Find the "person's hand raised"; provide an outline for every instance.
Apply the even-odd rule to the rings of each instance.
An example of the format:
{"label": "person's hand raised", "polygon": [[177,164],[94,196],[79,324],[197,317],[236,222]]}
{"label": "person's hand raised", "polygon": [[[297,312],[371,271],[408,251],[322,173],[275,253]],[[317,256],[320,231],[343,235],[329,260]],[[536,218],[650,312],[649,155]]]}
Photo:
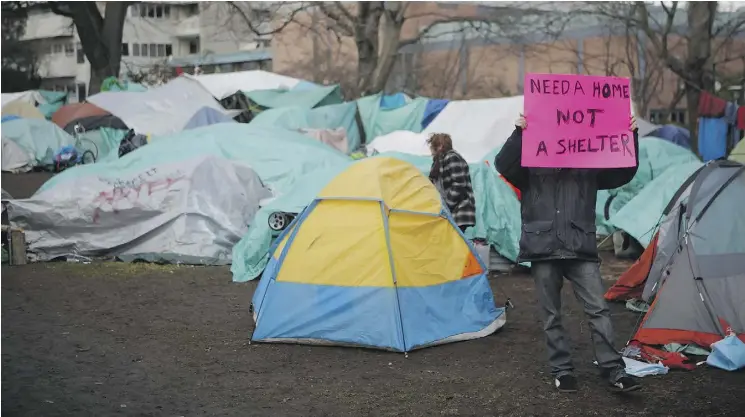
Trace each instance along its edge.
{"label": "person's hand raised", "polygon": [[523,114],[520,114],[520,116],[515,123],[515,126],[518,127],[522,129],[526,129],[527,125],[527,123],[526,119]]}
{"label": "person's hand raised", "polygon": [[632,132],[638,130],[638,127],[637,122],[635,116],[632,115],[630,119],[630,129]]}

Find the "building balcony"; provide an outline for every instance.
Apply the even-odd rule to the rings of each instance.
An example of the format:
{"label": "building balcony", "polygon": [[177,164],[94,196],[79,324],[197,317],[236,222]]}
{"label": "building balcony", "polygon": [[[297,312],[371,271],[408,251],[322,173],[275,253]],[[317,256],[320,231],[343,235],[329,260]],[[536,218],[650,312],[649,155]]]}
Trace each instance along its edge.
{"label": "building balcony", "polygon": [[168,65],[172,67],[192,67],[198,65],[217,65],[247,62],[267,61],[272,59],[272,54],[270,50],[262,49],[264,50],[246,51],[224,54],[214,54],[210,53],[202,54],[196,54],[179,57],[174,57],[168,61]]}
{"label": "building balcony", "polygon": [[61,54],[42,56],[39,61],[39,68],[38,73],[41,78],[58,78],[71,77],[75,78],[78,74],[78,64],[75,55],[69,56]]}
{"label": "building balcony", "polygon": [[198,37],[200,34],[200,20],[198,14],[179,21],[175,26],[176,27],[175,31],[174,36],[178,38],[183,38]]}

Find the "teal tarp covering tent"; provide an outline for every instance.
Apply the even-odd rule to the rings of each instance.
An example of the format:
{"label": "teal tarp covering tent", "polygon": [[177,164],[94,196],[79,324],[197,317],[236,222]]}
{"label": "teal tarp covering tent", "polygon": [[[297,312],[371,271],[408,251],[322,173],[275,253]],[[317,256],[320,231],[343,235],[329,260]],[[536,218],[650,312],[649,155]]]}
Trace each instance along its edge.
{"label": "teal tarp covering tent", "polygon": [[384,108],[381,106],[382,98],[382,93],[370,96],[361,98],[357,100],[357,104],[365,133],[367,143],[371,142],[374,138],[399,130],[404,130],[418,133],[422,131],[421,123],[428,100],[424,98],[416,98],[401,107],[393,108]]}
{"label": "teal tarp covering tent", "polygon": [[266,110],[257,115],[249,124],[260,127],[280,127],[292,130],[296,130],[304,128],[319,129],[328,129],[345,128],[348,142],[348,149],[350,153],[360,147],[360,132],[356,117],[357,106],[354,102],[346,103],[336,104],[310,109],[299,107],[285,107]]}
{"label": "teal tarp covering tent", "polygon": [[[639,140],[639,169],[631,182],[622,187],[616,189],[598,193],[598,201],[596,207],[596,218],[598,226],[598,234],[607,235],[613,232],[609,219],[637,195],[646,185],[672,167],[691,162],[699,161],[696,155],[690,151],[666,140],[652,137],[644,137]],[[608,200],[612,197],[610,202],[606,208]],[[608,215],[606,218],[606,210]]]}
{"label": "teal tarp covering tent", "polygon": [[[498,177],[497,173],[485,164],[470,164],[472,182],[476,198],[477,225],[465,233],[468,237],[486,239],[496,251],[514,262],[517,258],[520,229],[520,210],[519,203],[513,191]],[[231,269],[234,281],[242,282],[258,278],[268,261],[268,251],[272,242],[272,234],[268,224],[268,217],[273,212],[284,212],[297,213],[307,206],[327,183],[348,166],[348,162],[320,172],[311,173],[301,181],[295,184],[293,190],[271,202],[260,210],[249,228],[249,232],[234,246]],[[394,157],[410,163],[427,175],[431,166],[431,158],[391,152],[378,154],[376,157]]]}
{"label": "teal tarp covering tent", "polygon": [[[646,248],[655,233],[663,211],[673,196],[689,176],[703,164],[699,161],[688,161],[670,167],[649,183],[632,199],[619,210],[610,220],[611,226],[624,231],[637,240],[640,244]],[[677,145],[670,143],[670,145],[683,149]]]}
{"label": "teal tarp covering tent", "polygon": [[261,109],[272,109],[284,107],[297,107],[307,109],[329,105],[342,103],[343,101],[339,85],[323,86],[313,89],[297,90],[275,89],[266,90],[244,91],[243,94],[253,103]]}
{"label": "teal tarp covering tent", "polygon": [[118,152],[121,141],[127,133],[126,130],[103,127],[91,131],[87,131],[81,135],[81,138],[79,143],[80,147],[83,151],[87,150],[91,150],[96,157],[96,163],[106,162],[118,159]]}
{"label": "teal tarp covering tent", "polygon": [[54,164],[54,154],[64,146],[75,145],[75,139],[55,124],[46,120],[29,118],[27,119],[17,119],[8,121],[2,124],[2,138],[11,140],[35,157],[36,165],[49,166]]}
{"label": "teal tarp covering tent", "polygon": [[251,280],[260,276],[268,261],[270,248],[274,238],[271,230],[268,225],[269,216],[275,212],[299,213],[311,202],[327,183],[347,168],[352,161],[347,160],[321,170],[310,172],[295,183],[292,189],[262,207],[256,214],[245,236],[233,247],[231,271],[235,282],[243,282]]}
{"label": "teal tarp covering tent", "polygon": [[278,128],[260,128],[238,123],[211,125],[181,132],[167,136],[153,138],[149,144],[121,158],[107,163],[78,166],[74,169],[66,170],[47,181],[40,189],[41,192],[62,182],[85,176],[94,175],[106,177],[124,177],[142,172],[143,168],[181,161],[205,155],[211,155],[247,163],[274,192],[280,194],[286,192],[297,179],[316,169],[320,169],[350,160],[348,156],[320,142],[316,141],[301,134]]}
{"label": "teal tarp covering tent", "polygon": [[43,90],[39,90],[39,92],[46,101],[47,103],[39,104],[38,109],[44,116],[48,120],[50,120],[53,114],[68,102],[68,97],[66,92],[60,92]]}
{"label": "teal tarp covering tent", "polygon": [[[652,137],[640,138],[639,169],[635,177],[629,184],[614,190],[600,190],[597,195],[596,210],[597,235],[608,235],[612,233],[614,228],[609,219],[637,195],[649,183],[672,167],[698,161],[697,156],[691,152],[666,140]],[[492,167],[494,159],[501,148],[501,146],[487,153],[483,159]],[[611,196],[610,203],[607,208],[606,204]],[[606,219],[606,208],[609,214]]]}

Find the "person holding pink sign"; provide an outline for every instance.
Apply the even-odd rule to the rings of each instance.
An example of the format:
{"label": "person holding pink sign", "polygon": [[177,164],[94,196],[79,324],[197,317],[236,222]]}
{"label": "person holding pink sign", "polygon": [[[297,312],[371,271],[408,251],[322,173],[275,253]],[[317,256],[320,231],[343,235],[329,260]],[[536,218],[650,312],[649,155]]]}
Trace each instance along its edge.
{"label": "person holding pink sign", "polygon": [[[521,206],[522,229],[518,262],[531,262],[531,270],[544,323],[550,365],[557,389],[563,392],[577,391],[577,383],[570,354],[568,339],[561,322],[561,292],[564,276],[571,282],[576,297],[581,302],[588,317],[595,356],[602,373],[613,390],[627,392],[641,388],[638,382],[626,374],[623,359],[613,344],[613,331],[608,307],[603,296],[605,291],[600,274],[596,238],[595,213],[597,190],[617,188],[631,181],[638,169],[638,154],[634,166],[595,169],[589,168],[552,168],[523,166],[523,132],[528,129],[528,122],[522,115],[516,123],[516,128],[495,159],[494,164],[499,173],[522,193]],[[627,129],[633,133],[633,149],[638,149],[638,138],[636,122],[632,116]]]}

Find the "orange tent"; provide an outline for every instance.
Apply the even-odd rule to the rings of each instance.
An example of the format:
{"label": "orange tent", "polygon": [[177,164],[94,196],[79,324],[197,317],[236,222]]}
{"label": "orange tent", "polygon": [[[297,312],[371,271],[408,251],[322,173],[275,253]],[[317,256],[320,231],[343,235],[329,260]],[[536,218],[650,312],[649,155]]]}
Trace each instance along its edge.
{"label": "orange tent", "polygon": [[61,128],[65,128],[70,123],[82,118],[93,116],[102,116],[109,115],[110,113],[91,103],[86,102],[84,103],[74,103],[63,106],[53,114],[51,120]]}
{"label": "orange tent", "polygon": [[658,237],[658,234],[655,235],[641,256],[617,281],[613,286],[609,288],[604,297],[610,301],[623,301],[635,298],[641,298],[643,290],[655,256]]}

